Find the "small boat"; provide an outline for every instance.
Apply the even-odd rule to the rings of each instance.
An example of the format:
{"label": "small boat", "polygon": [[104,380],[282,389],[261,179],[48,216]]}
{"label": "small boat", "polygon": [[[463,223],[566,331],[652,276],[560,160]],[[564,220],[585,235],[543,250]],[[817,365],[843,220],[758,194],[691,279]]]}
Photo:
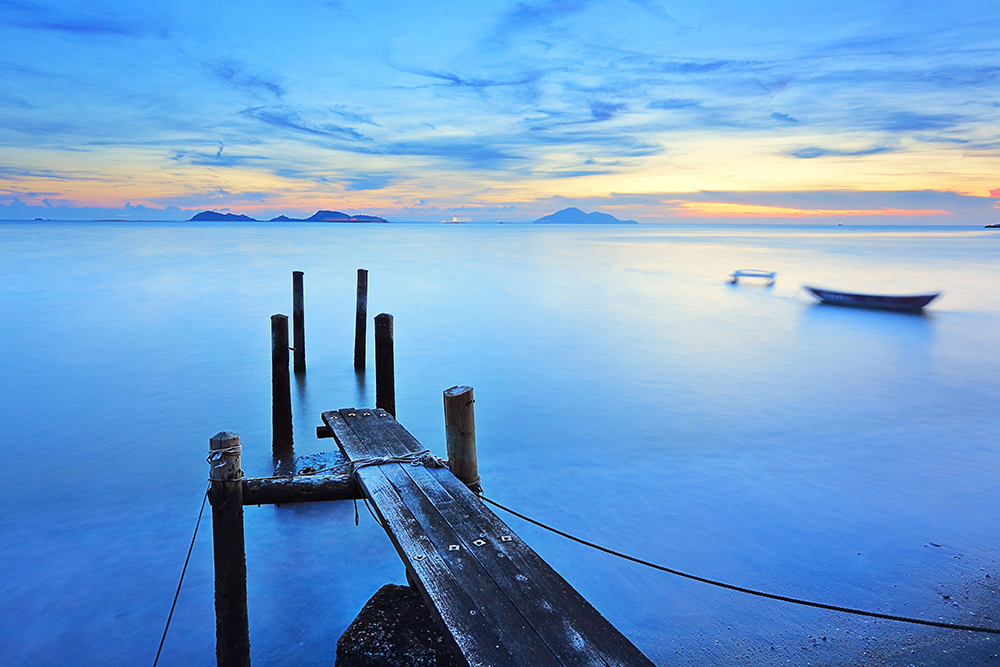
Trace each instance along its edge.
{"label": "small boat", "polygon": [[741,270],[736,270],[730,277],[730,281],[733,285],[738,283],[739,278],[761,278],[767,280],[767,285],[774,285],[776,273],[774,272],[752,269],[743,269]]}
{"label": "small boat", "polygon": [[822,302],[827,304],[863,308],[908,311],[919,311],[941,294],[939,293],[916,295],[876,295],[840,292],[822,289],[809,286],[802,286]]}

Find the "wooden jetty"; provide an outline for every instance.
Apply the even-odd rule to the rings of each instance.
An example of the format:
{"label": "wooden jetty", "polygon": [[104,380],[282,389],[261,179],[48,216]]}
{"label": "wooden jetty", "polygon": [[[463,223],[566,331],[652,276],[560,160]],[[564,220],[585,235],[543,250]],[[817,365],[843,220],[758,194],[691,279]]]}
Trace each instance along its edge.
{"label": "wooden jetty", "polygon": [[[210,439],[210,500],[212,507],[214,548],[217,664],[221,667],[250,667],[243,506],[298,502],[366,499],[402,559],[409,583],[421,593],[433,617],[441,624],[459,662],[472,667],[652,667],[651,662],[481,501],[471,387],[458,386],[443,392],[448,462],[435,457],[395,420],[391,314],[375,317],[377,408],[348,408],[324,413],[316,437],[336,439],[339,454],[294,457],[289,393],[287,316],[272,317],[273,447],[276,474],[272,477],[244,479],[240,463],[242,450],[239,435],[225,430]],[[359,272],[358,322],[366,311],[367,272]],[[301,273],[295,272],[296,319],[301,322]],[[296,324],[296,353],[304,346],[304,335]],[[355,352],[355,367],[364,368],[364,354]],[[355,336],[363,342],[363,323]],[[306,369],[302,348],[301,373]]]}
{"label": "wooden jetty", "polygon": [[[479,499],[449,468],[415,464],[427,450],[384,409],[348,408],[321,414],[325,426],[317,429],[320,436],[333,436],[346,460],[368,463],[354,474],[312,475],[250,479],[239,479],[239,436],[222,432],[212,439],[214,455],[211,497],[216,556],[217,656],[219,666],[249,665],[249,642],[242,518],[242,505],[366,498],[404,563],[408,581],[421,592],[433,616],[444,626],[458,657],[471,667],[652,666],[647,658]],[[410,459],[383,463],[377,460]]]}
{"label": "wooden jetty", "polygon": [[[358,484],[372,505],[406,567],[408,578],[421,592],[433,613],[447,629],[461,655],[471,667],[480,665],[569,666],[653,665],[650,661],[504,523],[449,469],[404,463],[364,467],[357,471]],[[425,449],[384,409],[351,409],[323,413],[322,417],[344,454],[353,460],[413,455]]]}

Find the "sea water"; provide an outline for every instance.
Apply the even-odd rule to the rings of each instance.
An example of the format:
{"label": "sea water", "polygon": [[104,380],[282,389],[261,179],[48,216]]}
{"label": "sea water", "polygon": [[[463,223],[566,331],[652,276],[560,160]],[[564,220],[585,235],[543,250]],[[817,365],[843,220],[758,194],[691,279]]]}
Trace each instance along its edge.
{"label": "sea water", "polygon": [[[359,378],[352,368],[356,268],[370,270],[369,314],[394,314],[397,419],[426,446],[445,455],[441,391],[458,383],[474,386],[480,471],[486,496],[580,537],[665,566],[738,585],[827,603],[965,624],[999,626],[1000,478],[999,231],[965,227],[641,226],[437,225],[0,222],[0,536],[0,665],[152,664],[206,488],[208,439],[221,429],[240,432],[247,476],[271,474],[269,315],[291,311],[291,271],[304,270],[307,373],[292,384],[296,449],[303,454],[336,447],[314,436],[322,410],[374,405],[373,365]],[[953,654],[979,637],[801,608],[706,586],[611,557],[501,514],[528,543],[657,664],[857,664],[877,658],[905,666],[949,636]],[[336,640],[368,598],[386,582],[404,583],[404,569],[383,531],[363,510],[359,526],[350,501],[245,508],[251,648],[256,665],[332,665]],[[189,666],[215,664],[211,521],[205,516],[159,664]],[[944,293],[922,315],[819,306],[799,288],[804,284],[874,293]],[[777,271],[777,283],[727,282],[742,267]]]}

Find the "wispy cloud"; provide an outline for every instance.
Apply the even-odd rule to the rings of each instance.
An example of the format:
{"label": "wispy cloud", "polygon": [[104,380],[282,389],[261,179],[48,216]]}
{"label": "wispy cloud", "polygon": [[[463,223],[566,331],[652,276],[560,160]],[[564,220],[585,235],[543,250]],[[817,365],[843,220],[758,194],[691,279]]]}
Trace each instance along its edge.
{"label": "wispy cloud", "polygon": [[392,175],[383,173],[371,173],[346,178],[339,181],[343,184],[346,189],[359,191],[368,190],[379,190],[391,184],[396,180]]}
{"label": "wispy cloud", "polygon": [[248,72],[246,63],[232,59],[212,62],[207,64],[208,70],[213,76],[229,85],[233,88],[257,96],[261,94],[269,95],[281,99],[287,92],[278,80],[273,80]]}
{"label": "wispy cloud", "polygon": [[381,127],[381,125],[373,120],[373,114],[356,111],[354,111],[343,105],[336,105],[330,108],[330,112],[349,120],[358,123],[371,125],[377,127]]}
{"label": "wispy cloud", "polygon": [[698,100],[675,98],[666,99],[653,101],[648,104],[646,108],[657,109],[673,110],[686,109],[700,107],[701,103]]}
{"label": "wispy cloud", "polygon": [[825,157],[857,157],[890,152],[898,150],[898,147],[892,146],[876,146],[863,149],[852,150],[836,149],[830,149],[813,146],[797,149],[789,152],[788,155],[799,158],[806,159],[811,159]]}
{"label": "wispy cloud", "polygon": [[538,72],[525,73],[514,79],[483,78],[464,76],[456,73],[401,65],[390,62],[388,64],[394,69],[401,72],[413,74],[443,82],[443,85],[465,88],[478,89],[501,87],[519,86],[535,83],[542,74]]}
{"label": "wispy cloud", "polygon": [[514,7],[501,15],[491,35],[494,41],[504,41],[517,32],[551,25],[566,16],[578,13],[587,7],[590,3],[585,0],[552,0],[548,2],[516,2]]}
{"label": "wispy cloud", "polygon": [[678,28],[684,28],[684,25],[677,19],[667,12],[665,8],[653,0],[628,0],[633,4],[643,9],[648,14]]}
{"label": "wispy cloud", "polygon": [[596,120],[600,121],[609,120],[617,116],[628,109],[628,105],[623,103],[612,103],[604,101],[594,101],[590,103],[590,112],[592,117]]}
{"label": "wispy cloud", "polygon": [[495,142],[488,141],[476,142],[465,139],[442,138],[392,143],[377,151],[388,155],[403,156],[440,157],[477,168],[486,169],[508,168],[525,161],[525,157],[498,147]]}
{"label": "wispy cloud", "polygon": [[315,136],[356,141],[370,141],[370,139],[354,128],[325,123],[315,125],[309,124],[301,119],[298,112],[289,108],[280,106],[272,107],[255,107],[244,109],[238,114],[249,119],[259,121],[277,128],[290,130]]}
{"label": "wispy cloud", "polygon": [[908,132],[949,129],[958,126],[963,122],[963,118],[956,114],[927,114],[911,111],[896,111],[876,121],[882,129],[897,132]]}
{"label": "wispy cloud", "polygon": [[37,169],[0,166],[0,178],[8,180],[23,180],[27,179],[38,180],[76,181],[88,179],[98,181],[102,178],[100,175],[84,171],[57,170],[49,169]]}
{"label": "wispy cloud", "polygon": [[101,14],[96,8],[78,5],[66,10],[15,0],[6,0],[0,4],[5,11],[4,16],[0,17],[0,25],[6,25],[29,30],[50,31],[80,35],[139,36],[150,32],[149,26],[141,23],[129,23],[110,13]]}
{"label": "wispy cloud", "polygon": [[789,115],[784,113],[775,112],[769,115],[772,119],[787,123],[800,123],[797,119]]}

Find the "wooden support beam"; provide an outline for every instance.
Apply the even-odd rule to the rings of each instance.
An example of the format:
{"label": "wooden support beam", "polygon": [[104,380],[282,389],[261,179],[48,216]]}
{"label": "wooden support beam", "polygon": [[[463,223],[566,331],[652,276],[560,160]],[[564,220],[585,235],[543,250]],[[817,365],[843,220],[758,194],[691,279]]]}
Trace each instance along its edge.
{"label": "wooden support beam", "polygon": [[352,476],[345,474],[340,475],[307,475],[292,477],[262,478],[248,478],[242,480],[242,505],[282,504],[287,503],[362,499],[363,495]]}
{"label": "wooden support beam", "polygon": [[393,319],[391,314],[381,313],[374,318],[375,330],[375,359],[376,391],[376,407],[384,410],[395,417],[396,413],[394,381]]}
{"label": "wooden support beam", "polygon": [[271,318],[272,374],[272,451],[275,459],[288,459],[293,453],[292,419],[288,345],[288,317],[282,314],[275,314]]}
{"label": "wooden support beam", "polygon": [[250,663],[243,514],[239,435],[225,430],[210,438],[210,481],[209,499],[212,506],[215,583],[216,639],[217,667],[249,667]]}
{"label": "wooden support beam", "polygon": [[475,493],[482,493],[480,478],[478,471],[475,428],[473,388],[466,386],[455,386],[443,392],[446,438],[449,468],[455,476]]}
{"label": "wooden support beam", "polygon": [[306,369],[305,354],[304,309],[303,280],[303,271],[293,271],[293,328],[294,370],[295,374],[304,373]]}
{"label": "wooden support beam", "polygon": [[358,268],[357,273],[357,302],[354,359],[354,367],[356,371],[364,371],[366,363],[366,332],[367,310],[368,278],[368,270]]}

